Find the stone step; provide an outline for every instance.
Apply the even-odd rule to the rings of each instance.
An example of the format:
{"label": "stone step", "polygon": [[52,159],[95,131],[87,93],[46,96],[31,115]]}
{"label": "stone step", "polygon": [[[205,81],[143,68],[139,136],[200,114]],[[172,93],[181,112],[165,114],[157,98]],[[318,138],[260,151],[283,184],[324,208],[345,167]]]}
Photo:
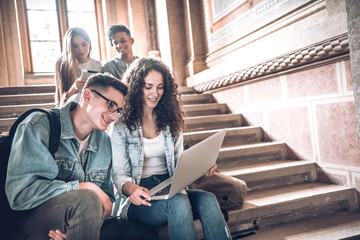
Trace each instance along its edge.
{"label": "stone step", "polygon": [[[241,145],[255,143],[262,141],[263,137],[263,132],[261,127],[251,126],[246,126],[244,127],[240,127],[228,128],[226,134],[222,147],[230,146]],[[196,131],[190,132],[186,132],[183,134],[184,138],[185,148],[190,147],[197,143],[214,134],[220,130],[216,129],[214,130]]]}
{"label": "stone step", "polygon": [[246,145],[230,147],[221,147],[218,157],[217,164],[222,171],[227,171],[231,169],[246,165],[253,164],[268,162],[283,160],[287,160],[287,145],[282,142],[261,142],[263,143],[258,143]]}
{"label": "stone step", "polygon": [[300,220],[285,224],[281,224],[265,228],[252,232],[256,234],[245,237],[246,240],[260,240],[264,239],[269,240],[277,240],[281,239],[292,240],[323,240],[354,239],[360,239],[360,210],[355,210],[353,211],[344,211],[321,215],[319,216]]}
{"label": "stone step", "polygon": [[0,118],[0,133],[5,133],[9,132],[10,128],[14,122],[15,122],[17,118]]}
{"label": "stone step", "polygon": [[225,128],[238,127],[243,125],[243,118],[241,114],[224,114],[226,115],[216,116],[210,116],[190,117],[186,117],[185,120],[185,132],[194,131],[198,131]]}
{"label": "stone step", "polygon": [[216,102],[212,95],[210,94],[185,94],[181,95],[182,104],[184,105],[193,104],[210,103],[214,103]]}
{"label": "stone step", "polygon": [[[337,222],[340,226],[342,234],[338,232],[336,236],[358,236],[359,229],[356,228],[345,234],[343,230],[358,226],[360,211],[356,210],[356,193],[353,188],[323,183],[306,183],[292,186],[284,187],[265,191],[249,192],[246,200],[244,206],[240,209],[229,211],[229,217],[228,224],[233,237],[242,236],[237,233],[245,233],[251,231],[256,234],[245,237],[248,240],[275,240],[282,239],[297,240],[285,237],[289,232],[298,233],[303,231],[307,234],[297,222],[305,224],[313,220],[320,219],[320,224],[325,225],[324,222],[331,217],[333,222]],[[202,229],[199,219],[195,223],[198,239],[203,239]],[[159,229],[160,239],[169,239],[165,225]],[[279,233],[277,229],[283,226],[292,226],[291,229],[283,229]],[[345,238],[319,238],[319,240],[328,239],[346,239]],[[271,235],[269,233],[270,229],[274,229]],[[318,238],[309,238],[301,238],[301,240]],[[352,240],[358,238],[348,238]],[[311,228],[311,225],[306,227]]]}
{"label": "stone step", "polygon": [[51,85],[32,85],[20,86],[4,87],[0,87],[0,95],[8,95],[27,94],[47,93],[55,93],[55,85],[53,84],[49,84]]}
{"label": "stone step", "polygon": [[228,224],[232,232],[241,231],[255,224],[261,229],[270,226],[292,222],[301,219],[347,210],[353,210],[357,208],[356,199],[356,192],[354,188],[330,184],[315,182],[317,183],[306,183],[289,186],[275,188],[259,191],[249,192],[244,205],[241,209],[235,210],[229,212],[229,220]]}
{"label": "stone step", "polygon": [[312,231],[288,237],[287,239],[290,240],[306,240],[310,239],[314,240],[319,239],[317,240],[324,239],[360,239],[360,220],[351,222],[339,225]]}
{"label": "stone step", "polygon": [[248,187],[248,191],[254,191],[267,189],[276,187],[292,185],[302,183],[313,182],[317,181],[317,173],[316,169],[317,167],[315,163],[310,161],[296,160],[282,160],[280,161],[275,161],[255,164],[251,164],[233,168],[228,170],[223,170],[219,169],[221,173],[230,176],[241,179],[245,181]]}
{"label": "stone step", "polygon": [[210,103],[206,104],[198,104],[184,105],[183,109],[185,113],[185,116],[189,117],[194,116],[214,115],[223,114],[227,113],[227,105],[225,104],[213,103]]}
{"label": "stone step", "polygon": [[[32,85],[18,86],[4,87],[0,87],[0,95],[8,95],[23,94],[27,94],[48,93],[55,93],[55,85],[53,84],[47,84],[45,85]],[[191,87],[183,86],[179,86],[178,91],[182,94],[194,94],[195,92],[193,88]]]}
{"label": "stone step", "polygon": [[0,118],[9,118],[18,117],[23,113],[28,110],[34,108],[45,108],[47,109],[56,107],[54,103],[41,103],[39,104],[34,104],[20,105],[16,105],[0,106]]}
{"label": "stone step", "polygon": [[195,92],[194,88],[185,86],[179,86],[178,89],[179,93],[182,94],[194,94]]}
{"label": "stone step", "polygon": [[9,95],[0,95],[0,106],[13,105],[23,105],[39,103],[54,103],[55,97],[54,99],[55,94],[53,93],[38,93],[36,94],[29,94]]}
{"label": "stone step", "polygon": [[[0,106],[6,105],[10,105],[40,103],[53,103],[55,98],[55,91],[47,91],[53,88],[49,86],[46,88],[42,87],[38,90],[31,87],[14,87],[0,88]],[[207,113],[211,114],[215,114],[226,113],[226,104],[211,103],[213,104],[205,104],[205,106],[197,105],[192,105],[185,107],[187,114],[194,115],[193,113],[194,111],[205,112],[201,115],[205,115]],[[199,102],[203,100],[208,98],[204,98],[198,97]]]}

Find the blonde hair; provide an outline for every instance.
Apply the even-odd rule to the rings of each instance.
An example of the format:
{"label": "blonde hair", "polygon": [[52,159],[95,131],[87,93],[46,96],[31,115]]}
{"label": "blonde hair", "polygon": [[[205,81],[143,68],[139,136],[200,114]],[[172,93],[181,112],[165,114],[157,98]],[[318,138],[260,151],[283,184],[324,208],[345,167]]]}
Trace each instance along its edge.
{"label": "blonde hair", "polygon": [[56,105],[60,106],[64,104],[66,100],[66,94],[69,90],[73,84],[77,75],[79,70],[78,67],[78,60],[73,53],[72,42],[73,37],[80,36],[84,38],[90,45],[90,49],[89,53],[87,57],[90,57],[91,47],[91,41],[89,36],[84,29],[76,27],[67,30],[64,36],[62,51],[61,57],[57,60],[56,64],[55,79],[56,90],[55,99]]}

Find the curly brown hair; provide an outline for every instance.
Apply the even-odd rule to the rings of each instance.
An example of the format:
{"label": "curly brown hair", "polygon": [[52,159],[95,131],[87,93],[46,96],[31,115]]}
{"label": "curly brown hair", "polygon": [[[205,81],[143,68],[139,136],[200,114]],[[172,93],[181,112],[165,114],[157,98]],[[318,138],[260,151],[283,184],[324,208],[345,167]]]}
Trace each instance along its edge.
{"label": "curly brown hair", "polygon": [[168,67],[162,62],[150,57],[144,57],[136,60],[124,74],[122,81],[128,84],[128,93],[125,99],[124,113],[122,119],[130,131],[136,130],[136,122],[142,122],[143,112],[143,89],[145,85],[145,81],[144,79],[148,74],[150,72],[154,70],[162,74],[164,81],[164,93],[154,110],[155,115],[156,113],[156,121],[157,131],[163,130],[168,126],[170,127],[170,131],[173,137],[177,138],[178,134],[184,129],[184,113],[181,108],[181,98],[177,89],[178,87],[172,74]]}

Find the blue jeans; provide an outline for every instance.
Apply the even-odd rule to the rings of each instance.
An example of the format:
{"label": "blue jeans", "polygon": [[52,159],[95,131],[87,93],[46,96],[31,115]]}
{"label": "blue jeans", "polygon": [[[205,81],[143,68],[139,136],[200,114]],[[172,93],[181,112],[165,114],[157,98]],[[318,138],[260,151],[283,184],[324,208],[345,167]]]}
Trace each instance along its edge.
{"label": "blue jeans", "polygon": [[[167,200],[157,200],[151,201],[151,205],[150,207],[142,205],[138,206],[131,204],[128,211],[128,216],[129,220],[139,221],[154,227],[158,227],[166,223],[168,224],[168,229],[169,235],[171,240],[184,239],[190,240],[193,239],[197,239],[197,236],[193,219],[200,219],[205,239],[210,240],[216,240],[231,239],[230,231],[225,221],[215,196],[211,193],[200,190],[186,190],[188,195],[179,193]],[[154,175],[147,178],[141,179],[140,186],[150,189],[167,178],[168,175]]]}
{"label": "blue jeans", "polygon": [[33,209],[24,211],[24,215],[15,228],[14,237],[10,239],[49,239],[48,235],[49,231],[58,229],[67,234],[67,239],[86,239],[95,240],[99,239],[99,235],[102,222],[102,206],[100,198],[92,190],[77,190],[54,197]]}
{"label": "blue jeans", "polygon": [[16,240],[24,239],[49,240],[48,236],[49,230],[54,230],[58,229],[67,234],[67,240],[76,239],[97,240],[102,239],[111,240],[124,239],[132,240],[134,239],[159,240],[156,229],[141,223],[121,220],[114,218],[106,220],[102,223],[102,214],[103,210],[100,198],[91,190],[76,190],[71,192],[57,196],[45,202],[36,208],[22,212],[23,215],[18,219],[17,224],[14,228],[14,232],[10,238]]}

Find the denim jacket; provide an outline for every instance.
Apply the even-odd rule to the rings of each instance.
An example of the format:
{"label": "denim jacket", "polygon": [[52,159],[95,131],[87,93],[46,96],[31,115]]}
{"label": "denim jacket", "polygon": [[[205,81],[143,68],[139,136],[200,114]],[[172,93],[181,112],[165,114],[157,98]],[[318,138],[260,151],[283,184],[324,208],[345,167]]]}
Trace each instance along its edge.
{"label": "denim jacket", "polygon": [[[118,119],[112,126],[110,130],[113,158],[113,180],[118,192],[119,197],[114,207],[114,215],[120,215],[121,218],[127,218],[127,211],[130,204],[128,197],[122,193],[122,187],[127,181],[138,185],[140,182],[142,174],[144,161],[144,149],[142,128],[140,123],[137,124],[137,127],[134,131],[130,132],[126,125]],[[169,126],[162,133],[164,136],[164,143],[167,169],[170,176],[174,174],[176,164],[183,149],[183,136],[181,132],[176,140],[171,135]]]}
{"label": "denim jacket", "polygon": [[59,109],[55,109],[61,123],[61,132],[59,148],[55,155],[55,161],[48,149],[50,125],[48,119],[44,113],[39,112],[35,112],[29,115],[18,127],[12,143],[12,150],[10,154],[6,182],[6,192],[11,208],[15,210],[24,210],[31,209],[58,195],[73,191],[79,189],[79,182],[93,182],[98,186],[114,201],[115,199],[111,177],[112,173],[111,167],[112,161],[110,138],[105,132],[95,129],[91,133],[86,151],[83,154],[83,160],[81,163],[78,155],[79,143],[76,139],[72,123],[70,117],[70,108],[73,109],[78,105],[70,102]]}

